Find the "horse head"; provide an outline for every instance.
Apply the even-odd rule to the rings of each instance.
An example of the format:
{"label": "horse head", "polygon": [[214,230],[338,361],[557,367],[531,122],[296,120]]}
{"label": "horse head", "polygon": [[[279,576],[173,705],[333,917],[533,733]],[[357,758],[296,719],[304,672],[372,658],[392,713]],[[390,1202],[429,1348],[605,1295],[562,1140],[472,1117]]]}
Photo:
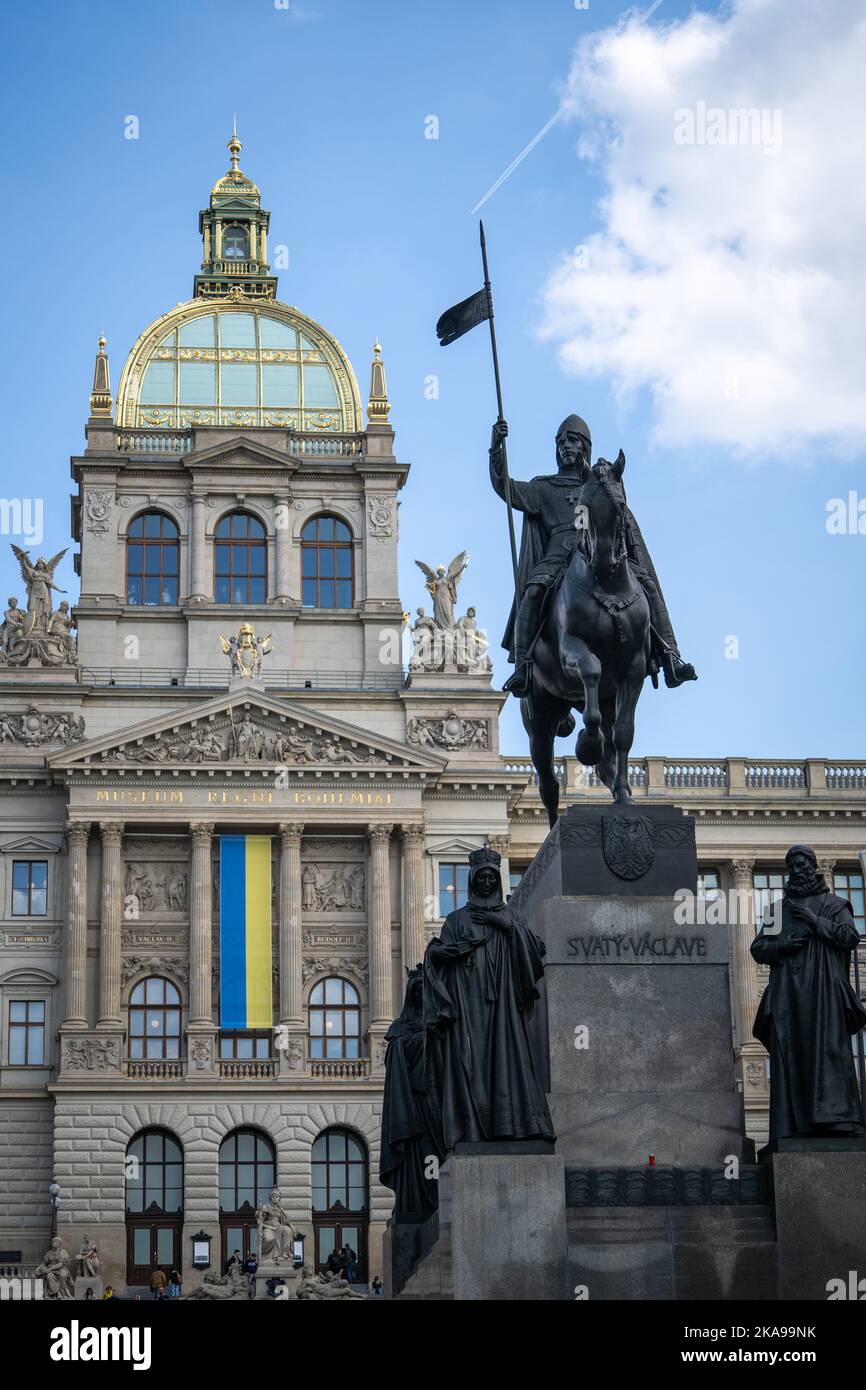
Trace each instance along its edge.
{"label": "horse head", "polygon": [[596,580],[601,584],[611,579],[627,559],[626,539],[627,523],[627,510],[622,478],[625,465],[625,458],[621,450],[614,463],[601,459],[589,470],[579,495],[576,511],[579,529],[583,532],[584,542],[582,548],[588,565]]}

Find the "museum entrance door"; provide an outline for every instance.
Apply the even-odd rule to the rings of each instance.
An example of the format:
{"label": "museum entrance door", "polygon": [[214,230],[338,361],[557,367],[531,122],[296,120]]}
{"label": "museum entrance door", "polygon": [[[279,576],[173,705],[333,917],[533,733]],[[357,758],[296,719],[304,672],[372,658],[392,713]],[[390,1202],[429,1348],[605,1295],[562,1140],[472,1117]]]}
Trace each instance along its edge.
{"label": "museum entrance door", "polygon": [[172,1267],[181,1268],[181,1224],[169,1221],[137,1221],[127,1219],[127,1285],[149,1285],[151,1275],[158,1266],[168,1275]]}
{"label": "museum entrance door", "polygon": [[312,1186],[314,1239],[315,1243],[314,1260],[316,1272],[323,1272],[331,1252],[350,1245],[358,1257],[357,1282],[368,1282],[367,1240],[369,1223],[368,1162],[366,1146],[360,1136],[346,1130],[332,1129],[318,1135],[312,1149]]}

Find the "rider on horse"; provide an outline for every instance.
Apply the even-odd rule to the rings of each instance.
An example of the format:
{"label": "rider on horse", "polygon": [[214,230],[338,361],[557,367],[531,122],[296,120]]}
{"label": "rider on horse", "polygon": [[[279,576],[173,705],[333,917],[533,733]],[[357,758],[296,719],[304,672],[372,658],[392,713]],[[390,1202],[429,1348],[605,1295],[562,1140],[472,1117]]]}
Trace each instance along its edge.
{"label": "rider on horse", "polygon": [[[524,513],[518,576],[519,589],[502,643],[516,669],[503,688],[521,699],[530,693],[533,646],[544,618],[546,597],[556,586],[583,534],[577,510],[579,492],[590,472],[591,438],[589,427],[581,417],[571,414],[561,425],[556,435],[557,475],[542,475],[524,483],[509,479],[512,506]],[[697,677],[692,665],[684,661],[678,650],[668,611],[649,552],[631,510],[627,510],[626,544],[629,565],[643,589],[650,607],[652,648],[649,672],[657,685],[657,672],[662,668],[666,685],[672,688]],[[502,444],[509,430],[505,420],[498,420],[493,427],[490,454],[490,477],[498,496],[505,498]]]}

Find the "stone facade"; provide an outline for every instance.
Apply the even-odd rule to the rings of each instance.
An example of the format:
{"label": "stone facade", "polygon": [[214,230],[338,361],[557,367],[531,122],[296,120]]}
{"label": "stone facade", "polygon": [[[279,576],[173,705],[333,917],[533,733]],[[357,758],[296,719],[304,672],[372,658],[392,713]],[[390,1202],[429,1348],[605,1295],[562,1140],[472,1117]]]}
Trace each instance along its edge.
{"label": "stone facade", "polygon": [[[102,348],[84,454],[73,458],[75,564],[80,575],[77,666],[0,666],[0,1158],[0,1262],[36,1263],[51,1234],[50,1180],[60,1184],[58,1227],[70,1251],[86,1232],[99,1244],[106,1283],[127,1285],[126,1155],[129,1143],[145,1130],[171,1135],[184,1152],[183,1217],[178,1256],[192,1288],[191,1236],[204,1229],[220,1262],[219,1147],[226,1136],[248,1127],[267,1137],[276,1157],[276,1178],[292,1221],[314,1236],[311,1145],[335,1128],[358,1138],[369,1160],[367,1273],[383,1273],[381,1241],[392,1198],[377,1182],[384,1034],[402,1002],[403,981],[453,903],[440,897],[440,871],[488,841],[502,854],[505,883],[529,865],[547,829],[527,758],[500,755],[497,719],[504,700],[481,663],[465,670],[402,670],[403,605],[397,587],[397,496],[409,471],[394,455],[383,364],[376,348],[365,429],[353,371],[334,338],[270,296],[261,208],[256,201],[257,284],[196,283],[197,296],[147,329],[129,355],[113,416]],[[650,757],[633,765],[634,798],[665,798],[694,816],[700,866],[750,901],[754,869],[778,871],[791,841],[809,839],[825,865],[856,874],[866,812],[866,764],[681,763]],[[183,347],[183,331],[212,309],[211,293],[229,314],[266,315],[300,345],[283,355],[332,372],[340,415],[302,413],[278,428],[262,408],[234,425],[224,409],[183,424],[175,403],[169,425],[142,423],[141,383],[151,361],[209,357],[210,348]],[[240,831],[267,834],[272,842],[273,1033],[265,1055],[227,1058],[219,1049],[219,836]],[[763,983],[747,952],[755,920],[748,917],[729,932],[734,1036],[750,1128],[759,1137],[766,1124],[766,1067],[749,1025]],[[302,527],[317,514],[335,518],[348,529],[354,585],[348,607],[322,607],[304,600]],[[229,603],[215,595],[217,524],[237,511],[264,528],[265,588],[253,601]],[[175,526],[178,564],[170,602],[131,602],[131,524],[148,513],[165,517]],[[360,1057],[320,1058],[310,1053],[309,996],[325,978],[346,979],[360,1000]],[[140,983],[156,976],[181,997],[178,1056],[135,1058],[130,1051],[130,995]],[[247,622],[272,642],[259,679],[234,677],[219,642]],[[560,764],[564,802],[607,797],[570,758]],[[21,1060],[19,1015],[30,1004],[45,1050]],[[45,896],[13,893],[22,865],[45,865]],[[241,221],[246,214],[222,189],[213,218]],[[259,335],[250,354],[266,366],[279,352]]]}

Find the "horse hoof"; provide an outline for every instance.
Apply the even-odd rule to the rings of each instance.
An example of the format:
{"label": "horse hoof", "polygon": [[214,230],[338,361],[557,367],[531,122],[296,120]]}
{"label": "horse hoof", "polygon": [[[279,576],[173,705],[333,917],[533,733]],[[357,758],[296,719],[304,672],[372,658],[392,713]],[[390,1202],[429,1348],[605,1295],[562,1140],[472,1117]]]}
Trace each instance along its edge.
{"label": "horse hoof", "polygon": [[603,739],[600,734],[593,734],[584,729],[579,736],[576,745],[576,758],[584,765],[594,767],[602,759],[604,748]]}
{"label": "horse hoof", "polygon": [[613,794],[615,803],[620,804],[626,804],[630,801],[632,793],[630,788],[626,787],[622,787],[615,790]]}
{"label": "horse hoof", "polygon": [[567,737],[575,730],[575,718],[571,713],[567,713],[561,720],[557,728],[557,737]]}

